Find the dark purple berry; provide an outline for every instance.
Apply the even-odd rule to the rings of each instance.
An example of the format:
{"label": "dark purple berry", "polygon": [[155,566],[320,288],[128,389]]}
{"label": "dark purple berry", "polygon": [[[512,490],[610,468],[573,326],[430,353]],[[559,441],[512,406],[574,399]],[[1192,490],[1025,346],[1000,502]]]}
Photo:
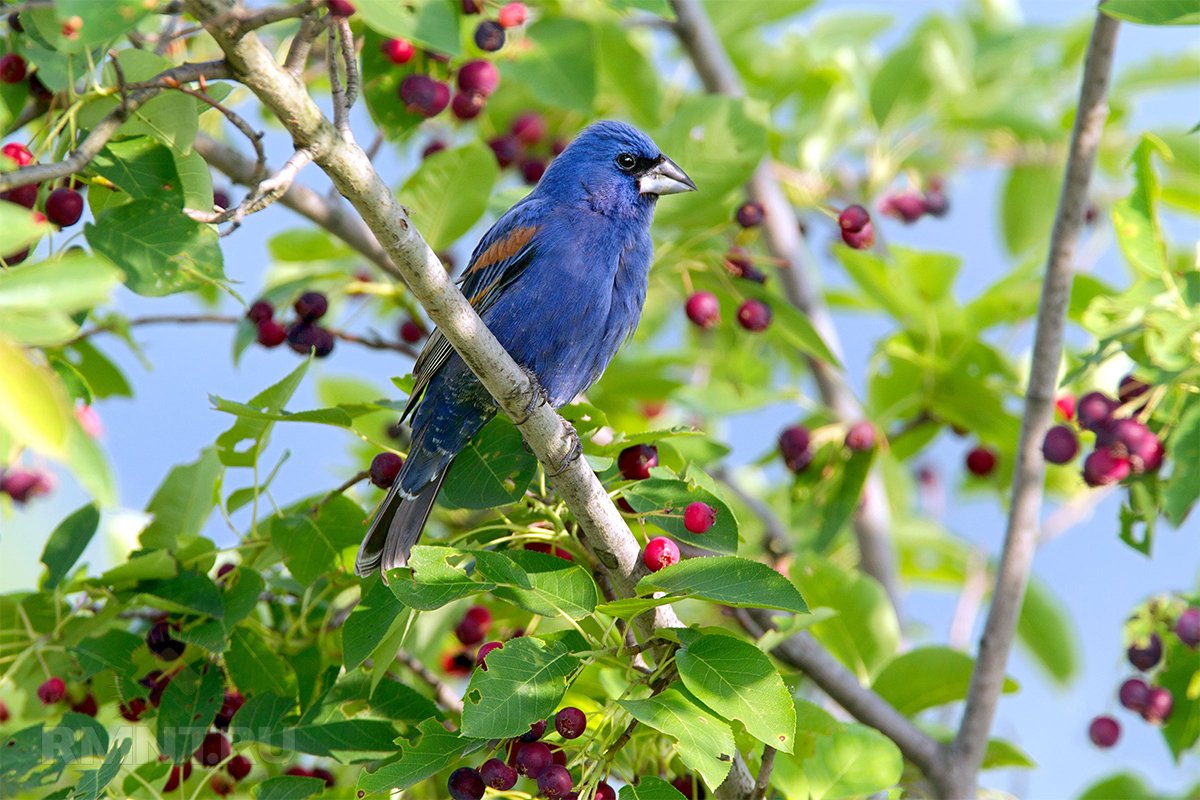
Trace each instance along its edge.
{"label": "dark purple berry", "polygon": [[404,462],[403,458],[394,453],[388,452],[378,453],[373,459],[369,468],[371,482],[379,488],[388,489],[393,485],[403,466]]}
{"label": "dark purple berry", "polygon": [[486,97],[491,95],[499,85],[500,75],[498,70],[492,62],[485,60],[474,60],[462,65],[457,75],[457,86],[461,92],[477,94]]}
{"label": "dark purple berry", "polygon": [[907,224],[915,223],[926,211],[924,202],[920,196],[913,194],[900,194],[886,197],[880,204],[881,214],[899,219]]}
{"label": "dark purple berry", "polygon": [[1088,730],[1089,738],[1098,747],[1107,749],[1115,745],[1120,737],[1120,726],[1116,719],[1110,716],[1097,716],[1091,722]]}
{"label": "dark purple berry", "polygon": [[1129,661],[1137,670],[1147,671],[1155,667],[1162,660],[1163,650],[1163,642],[1157,633],[1153,633],[1143,642],[1136,642],[1127,649],[1127,656]]}
{"label": "dark purple berry", "polygon": [[518,778],[517,771],[499,759],[493,758],[484,762],[479,769],[480,774],[484,782],[488,787],[502,791],[512,789]]}
{"label": "dark purple berry", "polygon": [[0,492],[9,495],[12,500],[18,504],[24,504],[34,498],[48,494],[54,488],[54,482],[52,474],[38,470],[27,470],[19,468],[12,468],[0,473]]}
{"label": "dark purple berry", "polygon": [[51,705],[60,702],[66,694],[66,686],[64,681],[60,678],[55,676],[48,679],[39,686],[37,690],[37,696],[43,705]]}
{"label": "dark purple berry", "polygon": [[863,206],[856,204],[847,207],[841,211],[838,217],[838,223],[841,230],[846,232],[857,233],[863,230],[871,221],[870,214]]}
{"label": "dark purple berry", "polygon": [[452,800],[481,800],[487,788],[479,772],[472,768],[462,767],[453,772],[448,781],[448,790]]}
{"label": "dark purple berry", "polygon": [[749,228],[756,227],[762,223],[765,217],[765,211],[762,205],[756,202],[748,201],[739,206],[735,214],[735,218],[738,224],[744,228]]}
{"label": "dark purple berry", "polygon": [[539,741],[544,734],[547,727],[547,720],[538,720],[530,724],[529,731],[519,737],[522,742],[529,743]]}
{"label": "dark purple berry", "polygon": [[245,698],[237,691],[226,690],[224,694],[223,702],[214,719],[214,726],[220,729],[228,729],[234,716],[237,712],[245,703]]}
{"label": "dark purple berry", "polygon": [[147,700],[140,698],[132,698],[126,703],[119,704],[118,710],[120,715],[126,720],[132,722],[137,722],[145,712],[148,706]]}
{"label": "dark purple berry", "polygon": [[1047,462],[1055,464],[1065,464],[1071,462],[1079,452],[1079,444],[1077,436],[1071,427],[1064,425],[1056,425],[1048,430],[1043,440],[1042,451]]}
{"label": "dark purple berry", "polygon": [[944,217],[948,213],[949,207],[949,203],[947,195],[942,190],[930,190],[923,195],[922,200],[925,213],[938,218]]}
{"label": "dark purple berry", "polygon": [[628,480],[643,480],[650,477],[650,469],[658,465],[658,453],[655,447],[645,444],[636,444],[622,450],[617,459],[618,467],[623,477]]}
{"label": "dark purple berry", "polygon": [[986,477],[994,471],[998,461],[998,453],[993,449],[983,445],[978,445],[970,450],[966,457],[966,465],[968,470],[977,477]]}
{"label": "dark purple berry", "polygon": [[348,17],[354,14],[356,10],[353,4],[347,0],[326,0],[326,4],[331,14],[338,17]]}
{"label": "dark purple berry", "polygon": [[0,58],[0,83],[9,84],[16,84],[25,80],[27,71],[25,59],[16,53],[8,53]]}
{"label": "dark purple berry", "polygon": [[26,184],[14,187],[0,194],[0,199],[5,200],[28,209],[33,209],[37,202],[39,191],[39,184]]}
{"label": "dark purple berry", "polygon": [[303,322],[312,322],[324,316],[328,309],[328,300],[321,292],[306,292],[295,301],[294,308],[297,315]]}
{"label": "dark purple berry", "polygon": [[311,350],[317,358],[325,358],[332,352],[334,345],[334,339],[329,331],[321,327],[307,323],[298,323],[292,325],[287,331],[288,345],[295,351],[303,355],[308,355]]}
{"label": "dark purple berry", "polygon": [[68,227],[77,223],[82,215],[84,205],[83,196],[78,192],[65,187],[56,189],[48,196],[45,206],[47,216],[50,222],[60,227]]}
{"label": "dark purple berry", "polygon": [[1149,723],[1159,725],[1167,721],[1173,709],[1173,695],[1169,690],[1163,687],[1154,687],[1150,689],[1145,708],[1142,713],[1143,718]]}
{"label": "dark purple berry", "polygon": [[499,23],[489,20],[483,20],[477,27],[474,33],[474,40],[477,47],[481,50],[487,52],[494,52],[499,50],[504,46],[506,37],[505,29]]}
{"label": "dark purple berry", "polygon": [[173,638],[172,631],[180,629],[178,624],[173,624],[165,620],[160,620],[151,627],[146,637],[147,647],[160,659],[166,661],[172,661],[181,657],[187,645]]}
{"label": "dark purple berry", "polygon": [[422,151],[422,159],[425,159],[439,152],[446,150],[447,146],[445,142],[439,139],[433,139]]}
{"label": "dark purple berry", "polygon": [[593,800],[617,800],[618,796],[616,790],[611,787],[608,783],[602,781],[597,785]]}
{"label": "dark purple berry", "polygon": [[524,742],[518,745],[515,758],[515,768],[518,773],[534,778],[543,770],[552,764],[552,755],[548,746],[541,742]]}
{"label": "dark purple berry", "polygon": [[98,712],[98,703],[93,693],[89,692],[79,701],[71,704],[71,708],[73,712],[82,714],[94,718]]}
{"label": "dark purple berry", "polygon": [[468,121],[477,117],[485,107],[486,101],[483,95],[474,93],[459,92],[454,97],[451,104],[451,111],[456,118],[463,121]]}
{"label": "dark purple berry", "polygon": [[1114,412],[1120,405],[1116,400],[1099,392],[1090,392],[1079,399],[1076,411],[1080,426],[1087,430],[1095,431],[1110,421]]}
{"label": "dark purple berry", "polygon": [[492,651],[503,648],[503,643],[496,641],[491,641],[481,645],[476,655],[476,666],[486,672],[487,671],[486,658]]}
{"label": "dark purple berry", "polygon": [[868,452],[874,448],[876,436],[874,426],[869,422],[864,420],[853,424],[848,431],[845,438],[845,446],[852,452]]}
{"label": "dark purple berry", "polygon": [[229,739],[221,732],[209,732],[204,738],[200,746],[194,753],[195,760],[203,766],[214,766],[228,758],[231,753],[231,747]]}
{"label": "dark purple berry", "polygon": [[512,123],[511,132],[522,144],[530,146],[537,145],[546,135],[547,130],[545,121],[541,114],[533,112],[527,112],[517,117]]}
{"label": "dark purple berry", "polygon": [[272,319],[267,319],[257,324],[256,338],[258,343],[268,348],[272,348],[277,346],[287,339],[288,333],[283,325]]}
{"label": "dark purple berry", "polygon": [[449,86],[426,75],[410,74],[404,78],[399,87],[399,96],[409,112],[426,117],[436,116],[448,106],[450,101],[450,91]]}
{"label": "dark purple berry", "polygon": [[560,710],[555,717],[555,728],[562,737],[569,740],[578,738],[586,730],[587,720],[583,711],[575,707],[567,707]]}
{"label": "dark purple berry", "polygon": [[869,221],[859,231],[854,232],[843,229],[840,233],[845,244],[854,249],[859,250],[868,249],[874,244],[873,226]]}
{"label": "dark purple berry", "polygon": [[411,318],[401,323],[398,331],[401,339],[405,342],[410,344],[414,344],[420,341],[425,336],[425,332],[422,326]]}
{"label": "dark purple berry", "polygon": [[274,314],[274,307],[269,301],[260,299],[256,301],[250,306],[245,315],[247,319],[256,324],[272,318]]}
{"label": "dark purple berry", "polygon": [[760,332],[769,327],[772,317],[771,309],[767,304],[759,300],[751,298],[743,302],[737,310],[737,320],[740,326],[751,332]]}
{"label": "dark purple berry", "polygon": [[1118,483],[1130,475],[1131,467],[1128,459],[1116,456],[1108,449],[1096,449],[1084,459],[1082,472],[1083,478],[1086,484],[1093,487],[1103,486]]}
{"label": "dark purple berry", "polygon": [[[1118,392],[1118,400],[1122,406],[1129,404],[1146,394],[1151,389],[1150,385],[1136,378],[1132,373],[1123,377],[1119,383]],[[1136,414],[1140,412],[1145,407],[1144,403],[1133,409],[1131,413]]]}
{"label": "dark purple berry", "polygon": [[483,641],[490,629],[492,620],[491,615],[487,608],[482,606],[473,606],[468,610],[455,628],[455,635],[463,645],[473,645]]}
{"label": "dark purple berry", "polygon": [[1190,648],[1195,649],[1200,643],[1200,608],[1190,606],[1181,613],[1174,626],[1175,633],[1184,644]]}
{"label": "dark purple berry", "polygon": [[20,19],[19,12],[13,12],[7,16],[7,24],[13,32],[19,33],[23,33],[24,29]]}
{"label": "dark purple berry", "polygon": [[214,190],[213,195],[213,205],[223,210],[231,207],[231,199],[228,193],[218,190]]}
{"label": "dark purple berry", "polygon": [[702,329],[710,328],[719,322],[720,314],[720,306],[717,297],[709,292],[702,291],[692,294],[687,300],[685,306],[685,312],[689,320]]}
{"label": "dark purple berry", "polygon": [[496,158],[499,166],[503,169],[508,167],[515,163],[520,156],[522,148],[520,141],[514,136],[510,134],[490,139],[488,143]]}
{"label": "dark purple berry", "polygon": [[483,0],[462,0],[462,13],[465,15],[476,15],[482,13],[483,9]]}
{"label": "dark purple berry", "polygon": [[1144,711],[1149,698],[1150,687],[1142,678],[1133,677],[1123,682],[1119,688],[1118,697],[1120,704],[1125,708],[1140,714]]}
{"label": "dark purple berry", "polygon": [[540,181],[546,170],[546,163],[540,159],[536,158],[523,159],[520,168],[524,181],[529,185],[535,185]]}
{"label": "dark purple berry", "polygon": [[537,775],[536,780],[539,792],[548,798],[564,798],[573,790],[573,780],[568,770],[563,766],[554,764],[545,768]]}
{"label": "dark purple berry", "polygon": [[801,425],[794,425],[784,429],[779,436],[778,445],[780,453],[787,467],[794,472],[800,472],[808,466],[812,458],[812,453],[810,447],[811,437],[807,428]]}

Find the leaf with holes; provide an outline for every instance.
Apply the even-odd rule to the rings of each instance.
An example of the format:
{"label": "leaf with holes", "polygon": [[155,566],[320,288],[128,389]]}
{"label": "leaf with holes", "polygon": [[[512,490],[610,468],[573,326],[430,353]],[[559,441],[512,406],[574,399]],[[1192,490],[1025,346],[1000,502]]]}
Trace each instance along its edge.
{"label": "leaf with holes", "polygon": [[579,660],[561,643],[549,644],[533,637],[519,637],[511,640],[488,656],[487,670],[475,670],[464,698],[462,734],[474,738],[507,738],[525,733],[533,722],[545,718],[555,710],[567,687],[567,679],[579,665]]}

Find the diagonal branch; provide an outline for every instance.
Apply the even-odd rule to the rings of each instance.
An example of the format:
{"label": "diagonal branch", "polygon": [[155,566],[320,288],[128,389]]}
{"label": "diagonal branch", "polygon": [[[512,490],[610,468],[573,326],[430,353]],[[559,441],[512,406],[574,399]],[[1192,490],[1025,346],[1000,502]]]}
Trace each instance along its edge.
{"label": "diagonal branch", "polygon": [[951,748],[950,781],[942,788],[948,796],[962,797],[972,794],[995,713],[1037,544],[1045,468],[1040,444],[1052,422],[1076,245],[1084,223],[1088,187],[1108,111],[1107,96],[1119,23],[1098,11],[1084,66],[1081,90],[1070,142],[1064,180],[1050,240],[1049,253],[1038,310],[1030,373],[1014,474],[1012,502],[996,581],[961,724]]}
{"label": "diagonal branch", "polygon": [[[841,347],[837,333],[814,278],[816,273],[792,209],[772,171],[771,159],[765,159],[756,170],[748,185],[749,194],[764,207],[765,215],[763,226],[768,247],[781,266],[778,272],[787,299],[807,316],[832,351],[840,356]],[[671,0],[677,17],[675,31],[709,92],[736,97],[745,96],[744,87],[700,0]],[[853,523],[863,571],[881,582],[895,609],[900,610],[900,597],[889,533],[891,522],[885,491],[877,472],[873,471],[864,486],[860,510],[854,516]],[[823,401],[842,422],[852,422],[862,418],[862,409],[837,368],[819,359],[809,358],[809,364]]]}

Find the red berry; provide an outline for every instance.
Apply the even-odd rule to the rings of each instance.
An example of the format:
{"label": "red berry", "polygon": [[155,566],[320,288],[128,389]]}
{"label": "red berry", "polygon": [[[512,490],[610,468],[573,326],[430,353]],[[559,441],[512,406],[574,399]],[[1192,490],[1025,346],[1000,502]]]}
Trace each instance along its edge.
{"label": "red berry", "polygon": [[441,664],[442,668],[447,674],[465,676],[469,675],[474,666],[475,662],[469,653],[465,651],[452,652],[443,656]]}
{"label": "red berry", "polygon": [[1144,680],[1135,677],[1128,679],[1121,684],[1118,694],[1119,701],[1122,706],[1137,713],[1143,713],[1149,697],[1150,688]]}
{"label": "red berry", "polygon": [[808,466],[812,458],[810,447],[811,438],[808,429],[801,425],[793,425],[783,430],[779,436],[778,441],[779,450],[787,467],[794,472],[800,472]]}
{"label": "red berry", "polygon": [[332,788],[336,783],[335,776],[327,769],[320,767],[316,767],[310,770],[310,772],[312,777],[319,778],[325,782],[326,788]]}
{"label": "red berry", "polygon": [[1076,404],[1076,400],[1074,396],[1068,393],[1059,396],[1055,402],[1056,411],[1063,421],[1070,421],[1075,417]]}
{"label": "red berry", "polygon": [[474,33],[474,40],[477,47],[481,50],[487,52],[494,52],[499,50],[503,47],[506,38],[505,29],[499,23],[489,20],[483,20],[477,27]]}
{"label": "red berry", "polygon": [[268,348],[273,348],[281,344],[287,339],[288,335],[287,331],[283,325],[272,319],[266,319],[259,323],[257,327],[256,339],[258,343]]}
{"label": "red berry", "polygon": [[[487,655],[494,650],[503,649],[503,643],[496,641],[491,641],[481,645],[476,655],[476,666],[487,672],[487,667],[485,662]],[[496,789],[501,787],[492,787]]]}
{"label": "red berry", "polygon": [[0,493],[8,494],[15,503],[23,504],[36,497],[48,494],[54,487],[54,479],[49,473],[33,470],[26,470],[19,468],[14,468],[0,473]]}
{"label": "red berry", "polygon": [[459,69],[457,77],[457,84],[460,91],[466,93],[474,93],[486,97],[491,95],[497,87],[500,79],[499,71],[492,62],[480,59],[467,62]]}
{"label": "red berry", "polygon": [[611,787],[608,783],[602,781],[597,785],[593,800],[617,800],[618,796],[616,790]]}
{"label": "red berry", "polygon": [[499,166],[503,169],[512,165],[520,156],[522,146],[519,140],[513,135],[507,135],[490,139],[488,143],[496,158]]}
{"label": "red berry", "polygon": [[868,452],[874,448],[876,435],[873,425],[868,421],[861,421],[852,425],[845,436],[845,446],[852,452]]}
{"label": "red berry", "polygon": [[422,159],[426,159],[433,155],[446,149],[447,145],[444,141],[437,139],[433,139],[422,151]]}
{"label": "red berry", "polygon": [[1080,426],[1087,430],[1096,430],[1111,420],[1113,412],[1121,405],[1112,398],[1099,392],[1091,392],[1086,394],[1079,400],[1076,411]]}
{"label": "red berry", "polygon": [[573,780],[568,770],[563,766],[555,764],[545,768],[535,777],[539,791],[547,798],[565,798],[573,788]]}
{"label": "red berry", "polygon": [[538,774],[552,764],[552,755],[548,746],[541,742],[526,742],[519,745],[516,753],[514,765],[518,773],[535,779]]}
{"label": "red berry", "polygon": [[448,85],[425,75],[411,74],[404,78],[399,87],[399,96],[409,112],[426,117],[433,117],[445,110],[450,101],[450,90]]}
{"label": "red berry", "polygon": [[1099,426],[1096,431],[1096,448],[1110,450],[1116,457],[1129,458],[1131,469],[1136,473],[1152,471],[1161,466],[1164,452],[1161,442],[1143,423],[1133,419],[1118,419]]}
{"label": "red berry", "polygon": [[705,503],[697,501],[689,504],[684,511],[684,526],[690,533],[701,534],[709,530],[716,522],[716,511],[710,506]]}
{"label": "red berry", "polygon": [[673,540],[665,537],[653,537],[647,544],[642,555],[643,562],[650,571],[655,572],[678,563],[680,556],[678,547]]}
{"label": "red berry", "polygon": [[189,760],[180,765],[175,765],[172,767],[167,780],[163,787],[163,792],[167,793],[175,791],[182,783],[189,779],[192,772],[192,762]]}
{"label": "red berry", "polygon": [[585,714],[578,708],[569,706],[560,710],[555,717],[555,728],[564,739],[572,740],[581,736],[586,729],[587,721]]}
{"label": "red berry", "polygon": [[1120,737],[1120,726],[1116,719],[1109,716],[1097,716],[1091,722],[1088,730],[1089,738],[1098,747],[1107,749],[1115,745]]}
{"label": "red berry", "polygon": [[628,480],[643,480],[650,477],[650,469],[658,465],[658,456],[656,447],[645,444],[636,444],[622,450],[617,459],[618,467],[623,477]]}
{"label": "red berry", "polygon": [[694,778],[688,774],[684,776],[678,777],[671,782],[671,786],[681,793],[688,800],[705,800],[706,794],[705,787],[700,783],[696,782]]}
{"label": "red berry", "polygon": [[385,39],[381,45],[381,49],[384,54],[393,64],[402,65],[407,63],[412,60],[416,52],[414,45],[410,42],[404,39]]}
{"label": "red berry", "polygon": [[1154,687],[1150,689],[1145,708],[1142,713],[1143,718],[1152,724],[1162,724],[1169,718],[1173,709],[1173,695],[1169,690],[1163,687]]}
{"label": "red berry", "polygon": [[966,465],[968,470],[977,477],[986,477],[992,473],[997,465],[998,455],[994,449],[983,445],[978,445],[970,450],[966,457]]}
{"label": "red berry", "polygon": [[404,461],[399,455],[389,452],[384,452],[376,455],[369,466],[370,479],[377,487],[385,489],[391,488],[403,467]]}
{"label": "red berry", "polygon": [[311,322],[323,317],[328,311],[328,300],[321,292],[305,292],[294,303],[295,312],[302,321]]}
{"label": "red berry", "polygon": [[735,214],[736,221],[741,227],[746,228],[756,227],[762,223],[765,217],[765,211],[762,205],[756,202],[748,201],[739,206]]}
{"label": "red berry", "polygon": [[1195,649],[1200,643],[1200,608],[1190,606],[1181,613],[1174,626],[1175,633],[1184,644],[1190,648]]}
{"label": "red berry", "polygon": [[1094,487],[1115,484],[1125,479],[1130,474],[1131,466],[1128,459],[1119,457],[1106,449],[1096,449],[1084,459],[1082,472],[1083,478],[1086,484]]}
{"label": "red berry", "polygon": [[60,227],[68,227],[77,223],[82,215],[84,204],[83,197],[77,192],[68,188],[59,188],[51,192],[45,203],[46,214],[50,222]]}
{"label": "red berry", "polygon": [[143,713],[147,710],[148,704],[146,700],[142,698],[132,698],[126,703],[121,703],[118,709],[121,716],[126,720],[131,722],[135,722],[139,721]]}
{"label": "red berry", "polygon": [[1068,425],[1058,425],[1049,429],[1045,435],[1042,447],[1042,452],[1047,462],[1055,464],[1065,464],[1071,462],[1079,452],[1079,443],[1076,434]]}
{"label": "red berry", "polygon": [[15,162],[18,167],[27,166],[33,162],[33,156],[30,150],[25,146],[19,143],[11,142],[4,145],[0,151],[5,156]]}
{"label": "red berry", "polygon": [[301,766],[293,766],[284,771],[284,775],[298,777],[315,777],[312,770]]}
{"label": "red berry", "polygon": [[452,800],[481,800],[487,788],[479,772],[472,768],[462,767],[453,772],[448,781],[448,790]]}
{"label": "red berry", "polygon": [[842,231],[853,233],[857,233],[863,230],[871,221],[869,213],[863,206],[856,204],[847,207],[841,211],[838,217],[838,224]]}
{"label": "red berry", "polygon": [[921,197],[913,194],[901,194],[885,197],[879,206],[882,214],[899,219],[907,224],[917,221],[925,212],[925,206]]}
{"label": "red berry", "polygon": [[26,62],[21,56],[15,53],[8,53],[0,58],[0,83],[9,84],[16,84],[22,82],[26,76]]}
{"label": "red berry", "polygon": [[92,717],[95,717],[98,711],[98,705],[95,696],[89,692],[79,702],[71,704],[72,711]]}
{"label": "red berry", "polygon": [[405,343],[414,344],[419,342],[424,338],[425,332],[421,325],[411,318],[404,321],[399,327],[399,336]]}
{"label": "red berry", "polygon": [[165,620],[160,620],[151,627],[146,636],[146,642],[150,651],[160,659],[166,661],[174,661],[181,657],[186,647],[184,643],[174,638],[171,632],[179,630],[178,624],[169,622]]}
{"label": "red berry", "polygon": [[544,734],[548,723],[544,720],[538,720],[531,724],[528,731],[519,737],[522,742],[535,742],[541,739]]}
{"label": "red berry", "polygon": [[466,613],[455,629],[455,635],[463,645],[472,645],[477,644],[485,638],[490,628],[492,620],[490,612],[484,606],[472,606]]}
{"label": "red berry", "polygon": [[483,95],[471,92],[459,92],[454,97],[451,104],[451,110],[455,118],[464,121],[472,120],[480,114],[486,105],[486,101]]}
{"label": "red berry", "polygon": [[0,724],[7,723],[11,718],[11,713],[6,704],[2,701],[0,701]]}
{"label": "red berry", "polygon": [[245,699],[239,692],[235,691],[226,690],[224,694],[223,702],[214,719],[214,726],[221,729],[227,729],[231,723],[232,718],[245,703]]}
{"label": "red berry", "polygon": [[499,759],[493,758],[482,763],[479,771],[483,781],[488,787],[502,791],[508,790],[515,786],[518,776],[517,771]]}
{"label": "red berry", "polygon": [[692,294],[687,300],[685,306],[685,313],[691,322],[703,329],[711,328],[719,322],[720,308],[719,302],[715,295],[709,292],[703,291]]}
{"label": "red berry", "polygon": [[1161,661],[1163,653],[1163,642],[1157,633],[1153,633],[1143,642],[1136,642],[1127,649],[1127,656],[1129,661],[1137,670],[1147,671],[1153,668]]}
{"label": "red berry", "polygon": [[153,670],[140,680],[141,684],[150,689],[149,696],[150,705],[155,708],[158,708],[163,694],[173,678],[175,674],[165,674],[160,670]]}
{"label": "red berry", "polygon": [[252,771],[252,763],[249,758],[243,755],[235,755],[226,766],[227,771],[237,782],[242,780]]}
{"label": "red berry", "polygon": [[842,230],[841,235],[844,243],[853,249],[859,250],[868,249],[874,244],[873,225],[868,221],[862,229],[856,232],[852,232],[847,230]]}
{"label": "red berry", "polygon": [[510,28],[517,27],[525,23],[527,18],[527,9],[524,3],[520,2],[510,2],[501,8],[498,14],[498,21],[501,26],[505,28]]}
{"label": "red berry", "polygon": [[347,0],[326,0],[326,4],[330,12],[333,16],[344,17],[348,17],[354,14],[356,10],[353,4]]}
{"label": "red berry", "polygon": [[209,732],[204,738],[200,746],[194,753],[194,758],[200,765],[209,767],[214,766],[229,757],[231,750],[229,739],[221,732]]}
{"label": "red berry", "polygon": [[512,134],[523,144],[532,146],[537,144],[546,136],[546,125],[542,116],[534,112],[527,112],[517,117],[513,122],[511,128]]}
{"label": "red berry", "polygon": [[268,301],[260,299],[256,301],[250,306],[245,315],[247,319],[257,324],[272,318],[274,314],[274,306]]}
{"label": "red berry", "polygon": [[766,329],[771,322],[772,314],[770,307],[764,302],[752,298],[742,302],[737,311],[737,322],[745,329],[752,332],[760,332]]}

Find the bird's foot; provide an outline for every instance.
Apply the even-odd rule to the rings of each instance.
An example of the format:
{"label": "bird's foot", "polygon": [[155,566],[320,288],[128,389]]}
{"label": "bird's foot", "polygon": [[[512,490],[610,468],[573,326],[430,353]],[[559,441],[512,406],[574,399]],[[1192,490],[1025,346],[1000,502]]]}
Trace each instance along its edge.
{"label": "bird's foot", "polygon": [[539,406],[549,403],[548,395],[533,371],[526,368],[522,368],[529,382],[524,386],[517,386],[509,397],[513,400],[524,400],[525,404],[523,413],[520,419],[514,419],[513,423],[518,426],[529,420]]}
{"label": "bird's foot", "polygon": [[562,474],[570,467],[573,462],[577,460],[582,456],[583,452],[582,444],[579,435],[572,425],[564,422],[564,435],[570,440],[570,448],[556,469],[552,472],[548,473],[548,477],[552,478]]}

